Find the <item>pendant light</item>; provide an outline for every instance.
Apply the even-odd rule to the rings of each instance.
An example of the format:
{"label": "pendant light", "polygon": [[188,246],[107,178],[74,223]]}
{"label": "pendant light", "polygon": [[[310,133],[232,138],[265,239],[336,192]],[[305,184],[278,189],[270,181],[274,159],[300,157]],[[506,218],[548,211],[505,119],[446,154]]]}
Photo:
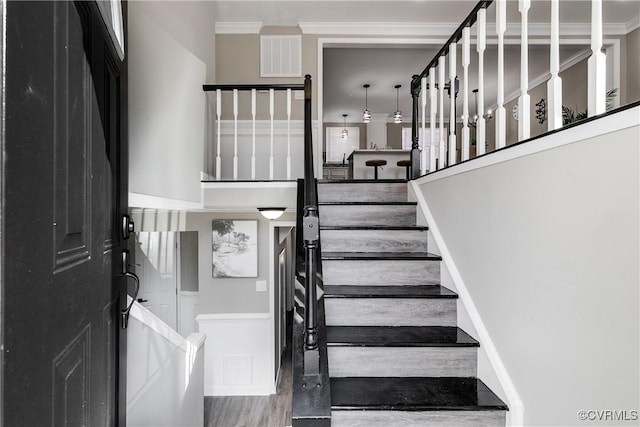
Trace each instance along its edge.
{"label": "pendant light", "polygon": [[342,139],[345,140],[349,138],[349,134],[347,129],[346,128],[346,120],[347,114],[343,114],[344,127],[342,133]]}
{"label": "pendant light", "polygon": [[397,84],[399,85],[395,85],[395,88],[397,93],[396,106],[396,110],[393,117],[393,122],[397,124],[402,122],[403,119],[401,111],[399,109],[399,89],[402,85]]}
{"label": "pendant light", "polygon": [[368,109],[368,88],[371,86],[368,84],[364,84],[363,86],[365,89],[365,108],[363,112],[362,117],[363,123],[367,124],[371,122],[371,114],[369,110]]}

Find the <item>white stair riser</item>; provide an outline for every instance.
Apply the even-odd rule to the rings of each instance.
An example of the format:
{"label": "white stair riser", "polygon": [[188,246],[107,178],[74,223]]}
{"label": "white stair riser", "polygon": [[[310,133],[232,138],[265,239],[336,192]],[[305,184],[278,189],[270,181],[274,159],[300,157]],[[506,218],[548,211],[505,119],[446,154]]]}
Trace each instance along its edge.
{"label": "white stair riser", "polygon": [[320,230],[321,237],[322,251],[327,253],[330,252],[400,252],[425,253],[427,250],[427,232],[423,230]]}
{"label": "white stair riser", "polygon": [[456,326],[457,319],[456,300],[447,298],[440,299],[422,298],[329,298],[325,297],[325,317],[327,326]]}
{"label": "white stair riser", "polygon": [[318,198],[320,203],[331,202],[406,202],[408,198],[407,193],[407,183],[320,183],[318,186]]}
{"label": "white stair riser", "polygon": [[412,205],[324,205],[319,208],[320,218],[320,224],[323,226],[414,226],[416,223],[416,206]]}
{"label": "white stair riser", "polygon": [[416,376],[433,377],[475,377],[477,373],[477,347],[367,347],[345,346],[332,346],[328,348],[329,372],[331,377],[412,377]]}
{"label": "white stair riser", "polygon": [[440,261],[420,260],[323,260],[323,271],[324,285],[352,285],[375,286],[408,285],[440,285]]}
{"label": "white stair riser", "polygon": [[371,410],[367,411],[357,410],[340,410],[332,409],[331,427],[402,427],[413,426],[430,427],[435,426],[439,427],[496,426],[504,426],[506,422],[506,412],[500,410],[488,411],[383,411]]}

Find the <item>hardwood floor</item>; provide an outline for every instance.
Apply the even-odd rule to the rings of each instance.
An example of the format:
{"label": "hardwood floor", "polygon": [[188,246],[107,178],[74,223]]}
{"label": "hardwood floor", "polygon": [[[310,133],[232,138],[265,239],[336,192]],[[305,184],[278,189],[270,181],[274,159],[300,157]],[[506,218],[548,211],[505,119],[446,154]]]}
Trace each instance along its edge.
{"label": "hardwood floor", "polygon": [[292,422],[292,380],[290,342],[283,356],[281,372],[276,394],[269,396],[225,396],[205,397],[204,408],[205,427],[282,427],[291,426]]}

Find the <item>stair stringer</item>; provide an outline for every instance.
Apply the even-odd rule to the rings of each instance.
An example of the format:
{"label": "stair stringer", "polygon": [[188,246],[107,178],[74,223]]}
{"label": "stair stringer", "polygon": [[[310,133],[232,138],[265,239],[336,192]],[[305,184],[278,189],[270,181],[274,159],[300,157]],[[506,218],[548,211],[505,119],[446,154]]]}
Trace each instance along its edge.
{"label": "stair stringer", "polygon": [[442,257],[441,278],[441,284],[458,294],[458,325],[477,339],[480,344],[478,351],[478,370],[477,377],[483,381],[502,399],[506,401],[509,408],[507,415],[507,426],[524,426],[524,405],[508,372],[489,334],[450,252],[447,247],[425,199],[416,181],[408,181],[408,201],[417,201],[416,226],[428,226],[427,243],[430,252]]}

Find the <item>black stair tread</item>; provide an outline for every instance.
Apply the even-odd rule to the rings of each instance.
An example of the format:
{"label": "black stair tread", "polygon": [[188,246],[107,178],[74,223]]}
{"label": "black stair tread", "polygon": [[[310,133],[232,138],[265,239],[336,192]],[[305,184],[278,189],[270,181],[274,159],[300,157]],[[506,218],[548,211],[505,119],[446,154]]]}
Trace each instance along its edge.
{"label": "black stair tread", "polygon": [[379,180],[371,179],[356,179],[344,180],[340,179],[332,180],[326,179],[318,180],[318,184],[328,183],[329,184],[341,184],[345,183],[352,184],[356,183],[356,184],[360,183],[364,184],[385,183],[407,183],[407,179],[377,179]]}
{"label": "black stair tread", "polygon": [[458,298],[457,294],[447,288],[437,285],[411,285],[389,286],[373,286],[351,285],[324,285],[325,298],[447,298]]}
{"label": "black stair tread", "polygon": [[326,326],[327,346],[334,346],[401,347],[478,347],[480,343],[458,327],[440,326]]}
{"label": "black stair tread", "polygon": [[455,410],[508,410],[507,405],[500,399],[480,380],[476,378],[442,377],[338,377],[330,379],[331,397],[332,410],[394,410],[417,411]]}
{"label": "black stair tread", "polygon": [[322,260],[402,260],[421,260],[440,261],[442,260],[441,256],[424,252],[346,252],[322,252]]}
{"label": "black stair tread", "polygon": [[380,201],[370,202],[362,201],[354,202],[338,201],[333,202],[321,202],[317,203],[322,206],[323,205],[346,205],[365,206],[370,205],[381,206],[385,206],[389,205],[393,206],[397,205],[402,206],[417,206],[417,202],[406,202]]}
{"label": "black stair tread", "polygon": [[424,231],[428,230],[428,226],[395,226],[377,225],[355,226],[322,226],[321,224],[320,229],[323,230],[395,230]]}

